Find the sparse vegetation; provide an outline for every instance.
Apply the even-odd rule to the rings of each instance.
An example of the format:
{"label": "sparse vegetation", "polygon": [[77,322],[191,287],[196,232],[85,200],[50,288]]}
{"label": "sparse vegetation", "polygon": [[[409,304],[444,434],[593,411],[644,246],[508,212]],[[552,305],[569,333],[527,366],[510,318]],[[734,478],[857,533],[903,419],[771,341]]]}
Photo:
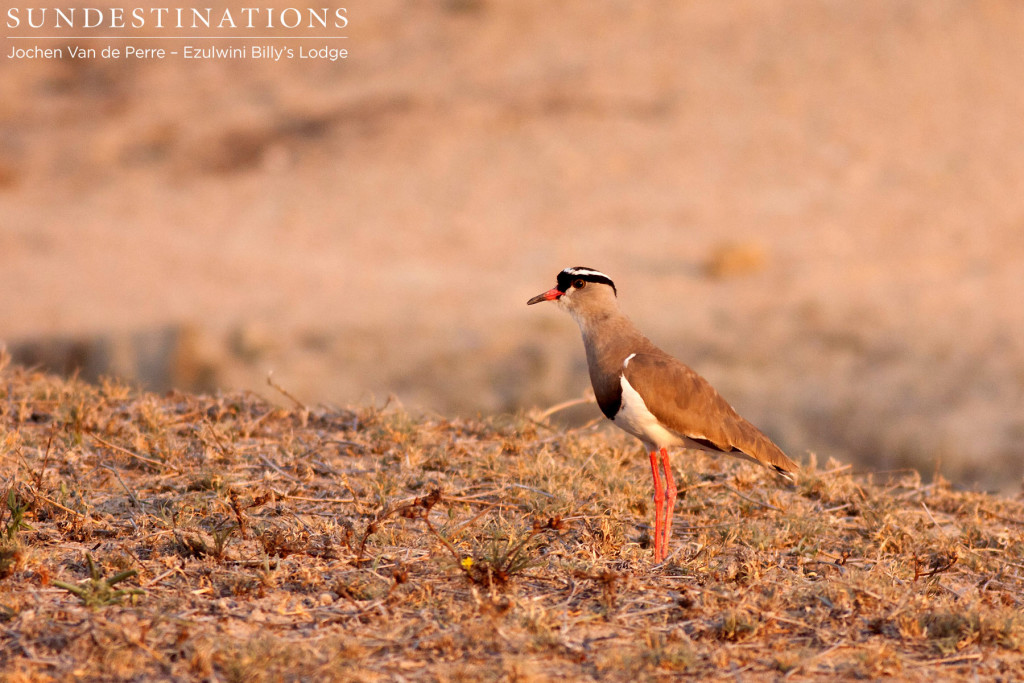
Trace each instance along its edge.
{"label": "sparse vegetation", "polygon": [[76,585],[56,580],[52,582],[55,587],[63,589],[78,597],[84,606],[97,607],[118,604],[126,597],[142,595],[146,592],[138,588],[120,589],[113,587],[119,583],[137,575],[137,570],[125,570],[109,577],[104,577],[101,569],[95,562],[90,554],[86,553],[85,557],[89,577]]}
{"label": "sparse vegetation", "polygon": [[371,680],[441,680],[660,679],[680,675],[774,679],[898,677],[911,680],[1024,677],[1024,501],[953,490],[941,480],[926,484],[912,471],[860,474],[837,462],[809,463],[794,489],[779,488],[769,473],[736,461],[691,454],[675,457],[680,493],[672,554],[664,566],[652,566],[648,540],[650,481],[645,457],[627,436],[600,427],[560,433],[532,415],[474,420],[418,419],[397,409],[277,407],[254,395],[143,395],[111,382],[98,386],[7,367],[0,385],[0,533],[0,669],[12,680],[161,678]]}

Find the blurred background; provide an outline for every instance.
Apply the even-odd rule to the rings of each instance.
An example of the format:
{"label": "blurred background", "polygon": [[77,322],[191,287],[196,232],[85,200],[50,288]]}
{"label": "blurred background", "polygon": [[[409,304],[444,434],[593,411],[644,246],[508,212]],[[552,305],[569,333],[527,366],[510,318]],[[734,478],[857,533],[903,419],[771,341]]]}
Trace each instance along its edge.
{"label": "blurred background", "polygon": [[[1020,493],[1024,457],[1024,3],[1005,1],[802,0],[654,3],[525,0],[349,1],[346,61],[11,60],[6,39],[0,78],[0,339],[19,361],[92,378],[116,374],[156,390],[254,390],[274,401],[287,401],[266,384],[267,375],[306,403],[352,404],[397,397],[410,410],[446,415],[489,413],[555,404],[590,391],[576,324],[553,306],[526,308],[525,299],[552,286],[557,270],[570,265],[594,266],[615,278],[622,306],[654,341],[701,372],[744,414],[800,461],[810,452],[854,463],[858,471],[916,467],[964,485]],[[595,418],[594,405],[566,419]]]}

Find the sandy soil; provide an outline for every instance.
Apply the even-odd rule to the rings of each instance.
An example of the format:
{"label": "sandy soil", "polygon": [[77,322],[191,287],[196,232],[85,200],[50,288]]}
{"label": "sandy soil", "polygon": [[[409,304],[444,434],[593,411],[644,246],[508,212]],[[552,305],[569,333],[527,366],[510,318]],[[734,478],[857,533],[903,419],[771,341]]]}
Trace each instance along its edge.
{"label": "sandy soil", "polygon": [[408,407],[444,413],[505,410],[577,397],[588,388],[577,333],[567,316],[523,305],[566,265],[596,266],[615,277],[624,307],[654,339],[709,377],[733,403],[799,459],[810,450],[882,469],[912,464],[961,481],[1018,491],[1024,469],[1024,117],[1024,5],[1014,2],[776,2],[692,3],[634,7],[615,2],[353,2],[346,62],[4,62],[0,82],[0,337],[12,345],[56,339],[112,340],[113,368],[131,374],[171,357],[164,383],[266,389],[266,372],[304,401],[355,402],[396,394]]}

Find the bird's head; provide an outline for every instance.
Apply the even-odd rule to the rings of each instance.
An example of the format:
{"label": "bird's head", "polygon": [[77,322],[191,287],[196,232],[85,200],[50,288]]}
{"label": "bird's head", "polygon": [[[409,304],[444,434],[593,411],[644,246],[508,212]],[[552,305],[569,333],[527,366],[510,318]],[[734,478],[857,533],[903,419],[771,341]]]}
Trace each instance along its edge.
{"label": "bird's head", "polygon": [[576,317],[585,317],[590,314],[617,308],[617,291],[613,282],[608,276],[594,269],[578,266],[564,269],[557,275],[557,283],[555,287],[530,299],[526,304],[530,305],[546,301],[555,301]]}

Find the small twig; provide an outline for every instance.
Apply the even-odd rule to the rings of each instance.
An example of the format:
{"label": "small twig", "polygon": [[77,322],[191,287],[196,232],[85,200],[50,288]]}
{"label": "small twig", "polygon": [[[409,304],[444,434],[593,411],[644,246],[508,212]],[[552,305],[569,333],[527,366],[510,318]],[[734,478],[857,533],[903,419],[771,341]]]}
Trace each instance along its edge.
{"label": "small twig", "polygon": [[425,511],[422,517],[429,531],[442,542],[452,555],[458,565],[468,574],[468,569],[461,563],[459,554],[452,544],[440,534],[433,526],[429,519],[429,511]]}
{"label": "small twig", "polygon": [[177,573],[181,571],[179,567],[175,567],[160,575],[147,582],[144,587],[149,587],[154,585],[171,575]]}
{"label": "small twig", "polygon": [[683,551],[683,546],[677,544],[677,547],[656,566],[666,566],[670,560],[674,559],[676,555]]}
{"label": "small twig", "polygon": [[317,498],[285,494],[277,494],[282,498],[307,502],[321,503],[352,504],[357,501],[353,498]]}
{"label": "small twig", "polygon": [[838,585],[842,585],[855,591],[859,592],[880,602],[890,602],[890,601],[875,593],[869,590],[846,581],[834,580],[832,581]]}
{"label": "small twig", "polygon": [[57,423],[55,420],[52,424],[43,461],[36,476],[36,488],[41,488],[42,482],[42,478],[50,457],[54,437],[56,432]]}
{"label": "small twig", "polygon": [[763,618],[780,622],[803,628],[817,634],[818,633],[818,629],[808,623],[786,617],[772,613],[762,613]]}
{"label": "small twig", "polygon": [[476,521],[481,517],[489,512],[489,510],[485,508],[472,517],[456,526],[451,532],[456,533],[462,529],[468,526]]}
{"label": "small twig", "polygon": [[261,506],[268,502],[272,502],[274,498],[274,493],[269,494],[265,493],[258,496],[254,496],[251,502],[244,504],[240,501],[237,491],[232,488],[228,490],[228,498],[229,506],[235,515],[241,537],[245,538],[248,524],[245,514],[247,510]]}
{"label": "small twig", "polygon": [[535,520],[530,533],[520,541],[518,545],[508,554],[504,569],[507,570],[514,565],[515,561],[521,552],[532,539],[542,531],[547,529],[558,530],[562,528],[561,518],[556,516],[551,518],[545,523]]}
{"label": "small twig", "polygon": [[35,490],[31,490],[33,496],[51,505],[80,518],[87,518],[86,514],[80,512],[67,507],[51,499]]}
{"label": "small twig", "polygon": [[142,504],[132,490],[127,485],[121,477],[118,471],[114,467],[107,465],[100,465],[100,467],[113,473],[117,480],[128,494],[135,507],[141,510],[142,508]]}
{"label": "small twig", "polygon": [[673,534],[677,531],[687,532],[692,531],[716,529],[733,527],[738,524],[735,522],[726,522],[728,523],[723,523],[708,525],[687,525],[681,526],[674,524]]}
{"label": "small twig", "polygon": [[812,662],[820,659],[840,648],[849,646],[843,643],[836,643],[827,649],[814,655],[800,663],[796,666],[788,671],[783,677],[784,680],[788,679]]}
{"label": "small twig", "polygon": [[818,476],[821,478],[832,476],[842,473],[848,470],[852,470],[852,464],[848,464],[846,465],[822,472]]}
{"label": "small twig", "polygon": [[664,612],[666,611],[678,609],[678,605],[674,602],[669,604],[649,608],[635,612],[629,612],[627,617],[634,618],[643,617]]}
{"label": "small twig", "polygon": [[589,429],[600,423],[603,423],[606,418],[602,415],[601,415],[580,426],[569,429],[564,432],[567,434],[577,432],[581,432]]}
{"label": "small twig", "polygon": [[979,507],[978,510],[992,517],[1000,520],[1006,522],[1020,525],[1024,525],[1024,520],[1015,518],[1007,517],[996,513],[991,511],[984,508]]}
{"label": "small twig", "polygon": [[923,486],[919,486],[919,487],[905,492],[898,495],[892,496],[893,500],[901,500],[913,497],[913,496],[923,494],[934,488],[935,484],[933,483]]}
{"label": "small twig", "polygon": [[209,420],[205,419],[202,421],[207,427],[209,432],[213,439],[218,450],[219,450],[223,458],[230,458],[234,452],[234,448],[230,453],[227,447],[221,439],[213,425]]}
{"label": "small twig", "polygon": [[913,666],[917,666],[919,667],[957,663],[967,661],[976,661],[982,659],[982,654],[969,654],[967,655],[960,655],[944,658],[913,663]]}
{"label": "small twig", "polygon": [[369,536],[377,531],[379,523],[393,511],[389,511],[368,523],[362,538],[358,549],[356,552],[356,558],[355,562],[357,566],[365,561],[364,555],[366,546]]}
{"label": "small twig", "polygon": [[323,441],[324,445],[330,444],[335,445],[345,446],[363,451],[366,451],[367,447],[363,444],[348,440],[333,439]]}
{"label": "small twig", "polygon": [[452,544],[438,532],[429,520],[429,516],[433,507],[442,500],[443,495],[440,489],[434,489],[425,496],[418,497],[410,503],[401,506],[389,512],[398,512],[402,517],[411,518],[422,518],[431,534],[438,538],[448,550],[462,570],[468,573],[468,569],[461,563],[459,554]]}
{"label": "small twig", "polygon": [[467,505],[478,505],[493,508],[519,508],[519,505],[508,503],[499,503],[471,498],[464,498],[460,497],[446,496],[446,501],[463,503]]}
{"label": "small twig", "polygon": [[846,571],[846,567],[841,564],[837,562],[824,560],[813,559],[807,561],[806,564],[819,564],[835,568],[835,569],[839,570],[840,575],[845,575]]}
{"label": "small twig", "polygon": [[[914,580],[915,582],[921,578],[928,578],[949,570],[959,561],[959,555],[955,552],[951,552],[946,555],[944,563],[937,558],[933,559],[930,570],[926,572],[921,571],[921,560],[915,554],[914,561]],[[959,597],[959,594],[954,593]]]}
{"label": "small twig", "polygon": [[94,434],[90,434],[91,438],[98,442],[102,445],[141,461],[154,466],[167,468],[180,473],[181,469],[169,463],[146,457],[127,449],[107,441]]}
{"label": "small twig", "polygon": [[539,419],[543,420],[556,413],[569,408],[579,405],[594,403],[596,399],[593,394],[588,394],[587,396],[562,402],[548,408],[540,414]]}
{"label": "small twig", "polygon": [[290,473],[289,473],[276,464],[271,461],[264,455],[260,455],[260,461],[280,474],[293,481],[299,483],[303,481]]}
{"label": "small twig", "polygon": [[724,488],[743,499],[751,503],[762,507],[780,512],[782,512],[782,510],[774,505],[753,499],[742,494],[738,491],[727,485],[724,485]]}
{"label": "small twig", "polygon": [[550,493],[537,488],[532,487],[525,485],[512,483],[507,485],[508,487],[518,488],[531,491],[551,498],[555,498],[555,496]]}
{"label": "small twig", "polygon": [[306,405],[273,380],[273,373],[272,371],[268,373],[267,380],[267,384],[276,390],[294,403],[296,407],[308,415],[309,410]]}
{"label": "small twig", "polygon": [[946,530],[942,528],[942,527],[932,514],[926,504],[923,502],[921,502],[922,507],[934,525],[943,535],[947,535]]}

